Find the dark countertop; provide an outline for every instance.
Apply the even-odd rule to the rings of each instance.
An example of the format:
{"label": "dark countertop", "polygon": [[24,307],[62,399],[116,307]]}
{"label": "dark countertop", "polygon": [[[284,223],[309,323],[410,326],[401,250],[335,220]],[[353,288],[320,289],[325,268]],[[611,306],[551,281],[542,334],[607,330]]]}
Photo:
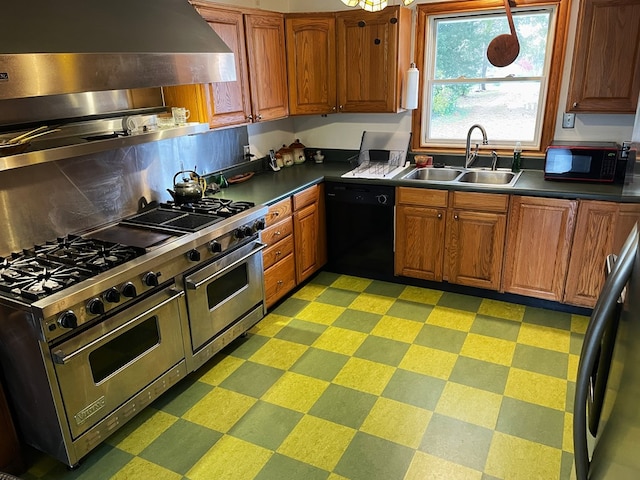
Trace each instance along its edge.
{"label": "dark countertop", "polygon": [[251,201],[257,204],[272,204],[310,186],[326,180],[342,182],[356,182],[362,184],[381,184],[412,187],[485,192],[572,199],[582,199],[640,203],[640,197],[622,195],[623,185],[608,185],[567,182],[544,181],[543,172],[538,170],[524,170],[514,187],[505,187],[440,184],[417,180],[399,180],[400,174],[393,179],[345,179],[340,176],[350,170],[350,165],[345,162],[326,162],[322,164],[305,163],[282,169],[278,172],[266,171],[258,173],[246,182],[231,185],[215,195],[216,197],[237,200]]}

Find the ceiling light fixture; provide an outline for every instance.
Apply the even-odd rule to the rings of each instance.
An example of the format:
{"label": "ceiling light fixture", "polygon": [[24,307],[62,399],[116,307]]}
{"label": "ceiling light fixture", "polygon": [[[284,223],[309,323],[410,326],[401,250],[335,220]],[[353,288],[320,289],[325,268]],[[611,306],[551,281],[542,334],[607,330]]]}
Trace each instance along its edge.
{"label": "ceiling light fixture", "polygon": [[[350,7],[358,6],[363,9],[367,11],[374,12],[382,10],[387,6],[388,2],[387,0],[341,0],[344,4]],[[411,4],[415,0],[402,0],[402,3],[406,6]]]}

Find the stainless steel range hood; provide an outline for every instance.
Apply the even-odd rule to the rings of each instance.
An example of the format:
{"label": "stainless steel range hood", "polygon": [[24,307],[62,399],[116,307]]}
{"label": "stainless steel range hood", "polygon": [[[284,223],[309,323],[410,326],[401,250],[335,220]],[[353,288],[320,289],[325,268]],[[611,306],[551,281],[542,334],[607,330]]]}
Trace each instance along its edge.
{"label": "stainless steel range hood", "polygon": [[0,100],[101,91],[235,80],[234,54],[186,0],[30,0],[3,2],[0,18]]}

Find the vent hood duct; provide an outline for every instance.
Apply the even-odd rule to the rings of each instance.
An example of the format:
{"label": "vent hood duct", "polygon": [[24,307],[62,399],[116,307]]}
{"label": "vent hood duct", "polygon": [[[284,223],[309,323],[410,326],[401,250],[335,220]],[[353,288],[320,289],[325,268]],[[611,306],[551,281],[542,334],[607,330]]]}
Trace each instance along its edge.
{"label": "vent hood duct", "polygon": [[3,2],[0,18],[0,100],[89,92],[235,80],[234,54],[186,0],[30,0]]}

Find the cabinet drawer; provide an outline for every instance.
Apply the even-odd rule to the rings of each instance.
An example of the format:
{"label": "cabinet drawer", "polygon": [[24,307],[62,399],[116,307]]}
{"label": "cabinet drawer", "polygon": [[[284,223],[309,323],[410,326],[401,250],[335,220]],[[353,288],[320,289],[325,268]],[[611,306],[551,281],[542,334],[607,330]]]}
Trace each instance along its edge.
{"label": "cabinet drawer", "polygon": [[293,236],[289,235],[283,239],[265,249],[263,253],[263,268],[266,270],[280,260],[293,253],[294,245]]}
{"label": "cabinet drawer", "polygon": [[306,206],[317,202],[318,198],[318,185],[313,186],[308,188],[303,191],[293,195],[293,210],[296,211]]}
{"label": "cabinet drawer", "polygon": [[457,191],[453,191],[451,206],[454,208],[470,210],[479,210],[487,212],[497,212],[504,213],[508,211],[509,196],[505,194],[499,194]]}
{"label": "cabinet drawer", "polygon": [[295,268],[294,255],[290,254],[281,261],[278,262],[270,268],[266,270],[264,275],[265,291],[265,302],[268,309],[271,306],[295,287]]}
{"label": "cabinet drawer", "polygon": [[293,223],[291,217],[288,217],[283,220],[269,227],[262,231],[261,237],[263,242],[269,246],[273,245],[287,236],[292,234],[293,230]]}
{"label": "cabinet drawer", "polygon": [[268,227],[276,223],[286,217],[291,215],[292,210],[291,205],[291,201],[289,197],[279,202],[270,206],[268,212],[266,216],[266,226]]}
{"label": "cabinet drawer", "polygon": [[447,207],[448,199],[448,191],[442,190],[429,189],[405,187],[399,187],[397,190],[397,204],[407,204],[423,206],[438,207]]}

